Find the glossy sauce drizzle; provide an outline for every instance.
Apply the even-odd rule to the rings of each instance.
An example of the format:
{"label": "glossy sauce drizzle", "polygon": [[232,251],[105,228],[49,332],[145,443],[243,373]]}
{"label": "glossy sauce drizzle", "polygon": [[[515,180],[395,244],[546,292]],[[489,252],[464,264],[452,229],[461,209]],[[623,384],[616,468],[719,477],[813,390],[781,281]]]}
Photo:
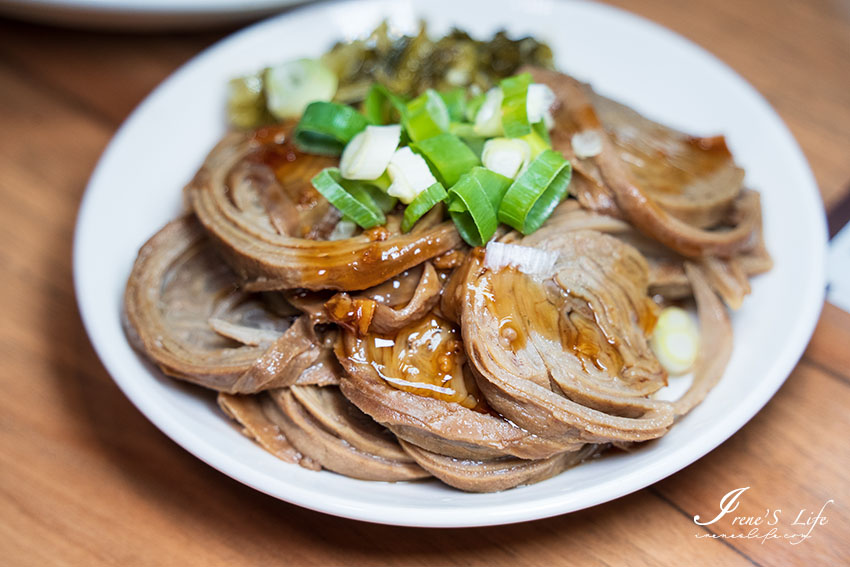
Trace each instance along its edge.
{"label": "glossy sauce drizzle", "polygon": [[393,337],[371,335],[358,339],[355,359],[359,358],[371,365],[389,385],[404,391],[460,404],[471,409],[486,411],[483,401],[474,382],[466,371],[466,357],[459,329],[441,317],[432,314],[404,328]]}
{"label": "glossy sauce drizzle", "polygon": [[[490,273],[483,278],[486,283],[485,296],[489,294],[488,309],[498,322],[499,339],[506,348],[518,353],[529,346],[528,341],[533,335],[556,344],[573,352],[587,371],[591,366],[603,371],[614,377],[622,371],[624,362],[615,339],[606,336],[589,304],[584,300],[561,288],[551,280],[544,281],[519,272],[512,268],[505,268],[496,274]],[[654,325],[655,311],[648,305],[639,312],[639,323],[644,330],[649,329]]]}

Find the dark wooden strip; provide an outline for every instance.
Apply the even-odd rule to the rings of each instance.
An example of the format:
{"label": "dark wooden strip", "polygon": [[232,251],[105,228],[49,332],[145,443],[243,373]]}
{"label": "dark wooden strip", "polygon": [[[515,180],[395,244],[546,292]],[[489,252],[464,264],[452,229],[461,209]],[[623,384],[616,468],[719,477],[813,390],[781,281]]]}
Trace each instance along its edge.
{"label": "dark wooden strip", "polygon": [[827,220],[829,235],[830,240],[840,232],[842,228],[850,222],[850,184],[848,184],[845,190],[845,194],[841,199],[829,208],[827,215]]}

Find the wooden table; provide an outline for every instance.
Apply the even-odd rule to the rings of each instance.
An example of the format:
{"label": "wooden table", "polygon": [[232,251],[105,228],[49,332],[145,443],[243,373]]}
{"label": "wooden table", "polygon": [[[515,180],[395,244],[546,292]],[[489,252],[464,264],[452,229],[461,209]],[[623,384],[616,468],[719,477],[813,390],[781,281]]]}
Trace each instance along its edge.
{"label": "wooden table", "polygon": [[[72,286],[70,249],[75,217],[86,182],[103,148],[130,110],[176,67],[230,31],[166,35],[125,35],[65,30],[0,20],[0,250],[3,269],[0,328],[3,366],[0,405],[0,563],[8,565],[224,564],[513,565],[597,564],[662,565],[834,565],[850,563],[850,487],[847,470],[850,466],[850,315],[827,304],[807,353],[774,399],[740,432],[703,459],[656,485],[616,501],[562,517],[510,526],[464,530],[422,530],[363,524],[304,510],[255,492],[206,466],[165,437],[129,403],[100,365],[81,326]],[[845,0],[784,2],[725,0],[684,4],[672,0],[614,1],[683,34],[716,53],[764,93],[797,137],[811,163],[828,209],[850,193],[850,4]],[[803,522],[829,500],[826,525],[816,525],[809,539],[798,545],[754,539],[716,539],[698,536],[747,533],[751,527],[731,526],[731,516],[703,529],[693,523],[694,514],[712,518],[727,491],[748,486],[738,513],[757,516],[781,508],[781,526],[788,527],[801,509]]]}

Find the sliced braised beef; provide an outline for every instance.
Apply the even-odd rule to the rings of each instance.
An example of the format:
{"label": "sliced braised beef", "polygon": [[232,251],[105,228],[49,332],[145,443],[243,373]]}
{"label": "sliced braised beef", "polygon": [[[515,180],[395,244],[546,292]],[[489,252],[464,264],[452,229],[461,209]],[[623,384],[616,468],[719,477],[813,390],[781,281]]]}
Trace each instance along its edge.
{"label": "sliced braised beef", "polygon": [[578,449],[582,443],[569,440],[554,441],[542,439],[489,411],[468,370],[459,331],[454,325],[436,315],[430,315],[391,336],[363,335],[345,331],[337,351],[338,358],[347,372],[340,384],[342,393],[365,413],[389,429],[398,437],[432,452],[453,457],[480,460],[509,455],[525,459],[542,459],[561,452]]}
{"label": "sliced braised beef", "polygon": [[[624,242],[638,249],[649,264],[649,292],[652,297],[657,295],[669,300],[682,299],[693,295],[690,282],[683,267],[687,259],[664,245],[641,234],[626,222],[591,210],[583,209],[575,200],[567,200],[559,206],[545,224],[546,230],[572,231],[582,229],[594,230],[614,235]],[[753,240],[741,251],[729,258],[710,256],[694,261],[699,265],[712,287],[731,309],[740,308],[744,298],[750,291],[749,278],[768,271],[772,265],[772,261],[764,245],[760,213],[757,217],[757,228],[753,234]],[[754,201],[760,210],[757,191],[744,190],[738,198]]]}
{"label": "sliced braised beef", "polygon": [[370,332],[388,333],[401,328],[425,315],[439,300],[444,278],[434,267],[430,261],[419,266],[406,270],[375,286],[356,292],[332,292],[328,290],[291,290],[284,293],[290,303],[309,316],[315,324],[333,323],[363,334]]}
{"label": "sliced braised beef", "polygon": [[[662,436],[674,422],[701,401],[721,377],[732,351],[732,328],[722,301],[736,309],[750,289],[748,278],[772,267],[763,239],[759,194],[742,188],[743,173],[735,164],[723,138],[696,138],[662,126],[554,71],[531,69],[535,81],[547,84],[556,92],[552,145],[573,163],[572,198],[559,205],[541,229],[526,237],[501,225],[494,236],[501,260],[465,246],[442,205],[433,208],[406,235],[401,233],[401,206],[387,213],[387,224],[364,231],[354,227],[310,184],[314,175],[337,160],[300,153],[291,142],[292,123],[245,133],[229,133],[213,150],[185,193],[196,215],[172,222],[143,245],[125,291],[125,327],[133,344],[168,374],[218,391],[218,404],[256,443],[283,460],[315,470],[323,468],[362,480],[400,481],[434,477],[463,491],[492,492],[541,481],[612,446],[624,448]],[[694,296],[700,321],[701,343],[690,388],[678,401],[655,399],[668,378],[648,344],[659,307],[649,296],[668,300]]]}
{"label": "sliced braised beef", "polygon": [[647,398],[666,384],[666,375],[649,347],[647,339],[655,323],[657,306],[647,297],[648,269],[645,260],[635,249],[610,236],[593,231],[564,232],[545,228],[521,240],[521,244],[559,253],[552,274],[528,275],[510,267],[495,271],[484,267],[482,255],[473,255],[465,286],[466,296],[461,315],[464,343],[480,388],[490,405],[511,421],[533,433],[549,439],[603,443],[615,441],[641,441],[662,436],[674,420],[671,404]]}
{"label": "sliced braised beef", "polygon": [[710,228],[723,223],[742,188],[744,171],[736,165],[723,137],[697,137],[685,134],[652,121],[623,105],[595,93],[588,87],[584,88],[604,128],[622,159],[628,164],[632,175],[639,186],[667,212],[690,225],[702,228]]}
{"label": "sliced braised beef", "polygon": [[[661,201],[675,208],[679,215],[703,222],[726,211],[717,203],[724,203],[730,191],[718,189],[721,184],[731,183],[740,189],[740,174],[732,161],[724,144],[719,140],[686,142],[679,135],[677,145],[666,150],[679,159],[677,167],[667,170],[663,161],[638,162],[638,153],[648,159],[646,147],[638,147],[621,133],[622,144],[635,153],[622,152],[613,141],[583,85],[571,77],[551,70],[531,68],[535,82],[545,83],[555,92],[558,102],[553,115],[556,124],[552,134],[552,145],[572,160],[577,171],[588,182],[584,188],[612,197],[620,213],[641,232],[687,257],[698,257],[711,255],[729,257],[748,245],[755,227],[755,211],[749,209],[733,211],[739,222],[731,228],[708,230],[689,224],[666,210],[653,197],[674,192],[677,198],[665,197]],[[601,145],[601,153],[578,160],[573,149],[573,134],[591,133]],[[622,130],[622,115],[613,122]],[[660,136],[658,146],[672,141]],[[612,213],[606,205],[601,212]],[[670,137],[672,131],[666,130],[665,136]]]}
{"label": "sliced braised beef", "polygon": [[290,388],[271,391],[267,394],[276,404],[277,411],[271,413],[270,417],[293,446],[326,469],[355,478],[369,480],[392,481],[411,480],[431,476],[418,466],[387,431],[353,406],[333,387],[321,388],[309,386],[294,386]]}
{"label": "sliced braised beef", "polygon": [[124,302],[127,333],[136,348],[148,356],[167,374],[213,389],[230,393],[251,393],[295,383],[300,375],[318,359],[321,346],[312,326],[305,317],[278,314],[269,309],[261,296],[237,292],[235,275],[218,259],[198,223],[190,216],[171,222],[143,246],[135,263],[126,287]]}
{"label": "sliced braised beef", "polygon": [[240,424],[244,435],[254,440],[262,447],[270,453],[284,461],[300,465],[312,470],[321,470],[320,464],[305,456],[292,446],[280,429],[269,416],[278,411],[276,406],[270,398],[264,394],[256,395],[233,395],[220,392],[217,398],[218,405],[226,415]]}
{"label": "sliced braised beef", "polygon": [[693,382],[687,392],[672,404],[677,417],[684,415],[700,403],[721,378],[732,353],[733,343],[733,331],[727,311],[714,292],[700,269],[693,264],[685,263],[685,270],[691,284],[696,302],[700,329],[700,350],[693,369]]}
{"label": "sliced braised beef", "polygon": [[391,215],[386,227],[378,227],[347,238],[326,241],[338,219],[338,213],[312,187],[310,181],[315,174],[329,164],[327,158],[303,154],[297,151],[289,140],[287,127],[280,127],[272,137],[230,132],[212,151],[186,191],[197,217],[218,246],[222,256],[240,277],[244,288],[250,290],[315,289],[360,290],[380,284],[393,276],[452,249],[462,242],[452,222],[439,222],[439,210],[420,221],[410,233],[402,234],[397,229],[399,222],[398,214]]}
{"label": "sliced braised beef", "polygon": [[444,483],[459,489],[470,492],[496,492],[545,480],[590,457],[600,449],[595,445],[587,445],[577,451],[562,453],[540,460],[526,460],[509,457],[486,460],[459,459],[431,452],[401,440],[402,446],[416,461],[422,467]]}
{"label": "sliced braised beef", "polygon": [[[328,300],[324,306],[330,321],[361,335],[372,334],[391,334],[421,319],[434,308],[440,298],[442,283],[437,272],[431,263],[425,263],[415,288],[407,301],[402,304],[391,305],[400,294],[398,290],[384,284],[360,294],[361,297],[353,297],[345,292],[337,294]],[[413,277],[396,278],[397,281],[406,281],[406,288]]]}
{"label": "sliced braised beef", "polygon": [[337,329],[325,330],[318,332],[320,350],[317,359],[298,376],[295,385],[304,386],[338,386],[344,371],[334,355],[334,346],[338,338]]}

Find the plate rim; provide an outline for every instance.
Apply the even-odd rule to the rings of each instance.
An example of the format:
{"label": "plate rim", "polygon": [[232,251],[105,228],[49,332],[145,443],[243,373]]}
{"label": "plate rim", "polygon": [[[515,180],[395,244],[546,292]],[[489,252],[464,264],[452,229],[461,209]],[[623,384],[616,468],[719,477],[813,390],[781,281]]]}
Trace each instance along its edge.
{"label": "plate rim", "polygon": [[[680,471],[715,449],[738,431],[763,408],[790,375],[802,355],[819,319],[825,293],[826,227],[821,196],[805,155],[785,123],[761,93],[723,61],[692,40],[641,16],[609,5],[586,1],[595,8],[615,12],[617,17],[626,19],[687,44],[718,65],[753,97],[758,100],[774,121],[799,160],[800,172],[814,192],[811,204],[820,207],[821,214],[811,217],[817,235],[812,238],[818,245],[812,252],[814,269],[806,280],[806,289],[814,289],[806,296],[790,342],[795,348],[787,349],[774,359],[769,373],[780,377],[770,381],[763,381],[745,399],[756,398],[748,404],[738,404],[735,411],[729,413],[707,442],[697,447],[688,447],[675,453],[677,465],[670,468],[656,466],[632,483],[619,483],[599,499],[590,498],[573,506],[565,506],[558,498],[538,505],[508,504],[489,507],[485,518],[464,514],[453,508],[454,518],[422,517],[417,509],[377,504],[364,507],[355,502],[315,502],[312,493],[295,490],[282,495],[263,487],[263,475],[253,468],[231,458],[212,443],[195,434],[143,396],[132,382],[120,378],[121,373],[104,346],[97,339],[95,316],[85,302],[82,239],[93,193],[105,164],[138,122],[153,99],[165,91],[187,70],[265,26],[275,26],[281,20],[312,12],[321,12],[338,6],[362,4],[361,0],[337,0],[332,2],[304,5],[248,26],[222,39],[200,52],[178,68],[144,98],[118,129],[102,154],[87,185],[79,208],[74,232],[73,253],[74,286],[82,321],[94,349],[112,379],[136,407],[159,429],[183,448],[219,471],[259,491],[302,507],[347,518],[385,524],[416,527],[467,527],[509,524],[560,515],[614,500],[642,489]],[[544,4],[562,4],[551,0],[537,0]],[[370,0],[364,3],[382,4],[382,0]]]}

